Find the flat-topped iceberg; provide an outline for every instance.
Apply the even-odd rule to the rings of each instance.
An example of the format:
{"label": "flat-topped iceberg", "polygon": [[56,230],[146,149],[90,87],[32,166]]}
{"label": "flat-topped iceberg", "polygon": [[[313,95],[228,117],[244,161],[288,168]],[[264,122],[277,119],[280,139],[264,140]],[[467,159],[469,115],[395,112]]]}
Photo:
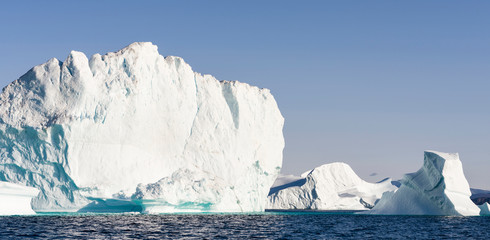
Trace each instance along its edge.
{"label": "flat-topped iceberg", "polygon": [[[213,76],[196,73],[179,57],[162,57],[152,43],[134,43],[119,51],[103,55],[95,54],[89,59],[81,52],[72,51],[64,62],[54,59],[33,68],[19,79],[6,86],[0,96],[0,178],[10,182],[17,182],[40,189],[40,194],[32,200],[35,211],[72,211],[98,209],[108,206],[116,208],[135,209],[133,203],[144,204],[151,201],[153,209],[166,209],[169,205],[184,208],[188,206],[204,206],[215,211],[262,211],[270,188],[282,166],[282,152],[284,145],[282,130],[284,120],[270,91],[239,82],[217,81]],[[188,183],[194,186],[189,188],[182,185]]]}
{"label": "flat-topped iceberg", "polygon": [[374,214],[401,215],[461,215],[466,216],[479,215],[480,210],[470,199],[471,194],[469,185],[464,175],[462,164],[457,153],[445,153],[433,151],[424,151],[424,166],[418,171],[414,173],[406,174],[402,180],[400,188],[395,192],[387,192],[369,213]]}
{"label": "flat-topped iceberg", "polygon": [[344,163],[337,162],[323,165],[305,173],[299,178],[295,178],[291,176],[286,176],[287,179],[278,179],[277,182],[281,182],[282,185],[277,184],[272,188],[268,198],[267,209],[297,209],[320,210],[367,210],[373,207],[378,199],[380,199],[383,193],[389,191],[393,191],[397,188],[391,184],[391,179],[386,179],[379,183],[368,183],[357,176],[350,166]]}
{"label": "flat-topped iceberg", "polygon": [[36,188],[28,187],[17,184],[1,181],[0,182],[0,215],[28,215],[36,213],[32,210],[31,203],[32,198],[37,196],[39,192]]}

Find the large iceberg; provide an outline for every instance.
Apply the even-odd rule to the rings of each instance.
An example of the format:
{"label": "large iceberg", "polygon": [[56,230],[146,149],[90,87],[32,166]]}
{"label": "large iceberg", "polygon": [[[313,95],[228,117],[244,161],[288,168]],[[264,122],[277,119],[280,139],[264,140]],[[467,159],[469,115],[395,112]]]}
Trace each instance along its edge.
{"label": "large iceberg", "polygon": [[74,211],[107,204],[109,200],[130,201],[129,206],[148,203],[152,210],[158,211],[195,209],[203,211],[263,211],[269,189],[281,169],[284,144],[282,130],[284,120],[270,91],[235,81],[218,81],[212,76],[195,73],[182,58],[170,56],[164,57],[159,54],[156,46],[150,43],[134,43],[119,51],[103,55],[95,54],[89,59],[81,52],[72,51],[64,62],[54,59],[33,68],[20,78],[6,86],[0,96],[0,180],[22,184],[40,189],[40,193],[33,201],[34,211]]}
{"label": "large iceberg", "polygon": [[305,173],[299,178],[288,176],[278,179],[279,184],[274,185],[268,197],[267,209],[296,209],[319,210],[367,210],[373,207],[380,198],[384,192],[393,191],[397,188],[392,184],[390,178],[378,183],[369,183],[359,178],[349,165],[339,162],[323,165]]}
{"label": "large iceberg", "polygon": [[389,192],[385,193],[379,202],[369,213],[374,214],[401,215],[462,215],[466,216],[479,215],[480,210],[470,199],[471,194],[469,186],[463,172],[462,164],[457,153],[445,153],[433,151],[425,151],[423,167],[418,171],[414,173],[406,174],[401,181],[401,187],[395,192]]}
{"label": "large iceberg", "polygon": [[34,214],[36,213],[32,210],[31,203],[32,198],[37,196],[39,191],[35,188],[29,187],[2,181],[0,181],[0,215],[23,215]]}

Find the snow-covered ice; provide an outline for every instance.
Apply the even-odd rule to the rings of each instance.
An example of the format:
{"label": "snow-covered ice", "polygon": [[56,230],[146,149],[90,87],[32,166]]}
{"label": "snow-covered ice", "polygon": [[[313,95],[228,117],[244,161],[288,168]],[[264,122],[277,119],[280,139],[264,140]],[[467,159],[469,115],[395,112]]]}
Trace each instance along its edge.
{"label": "snow-covered ice", "polygon": [[414,173],[406,174],[401,181],[401,187],[395,192],[389,192],[385,193],[379,202],[369,213],[373,214],[402,215],[462,215],[466,216],[479,215],[480,210],[470,199],[471,194],[469,185],[464,175],[462,164],[457,153],[445,153],[433,151],[425,151],[423,167],[418,171]]}
{"label": "snow-covered ice", "polygon": [[[235,81],[218,81],[212,76],[195,73],[182,58],[170,56],[164,57],[159,54],[156,46],[150,43],[134,43],[119,51],[103,55],[95,54],[89,59],[81,52],[72,51],[63,63],[55,58],[33,68],[19,79],[6,86],[0,96],[0,175],[8,182],[18,182],[41,189],[40,195],[32,200],[35,211],[76,211],[83,207],[106,206],[92,200],[119,199],[143,204],[152,201],[151,209],[164,209],[170,206],[180,208],[197,205],[217,211],[260,211],[264,209],[268,192],[281,168],[284,143],[282,131],[284,120],[270,91]],[[187,183],[191,183],[193,188],[179,188]]]}
{"label": "snow-covered ice", "polygon": [[31,203],[32,198],[37,196],[39,192],[36,188],[28,187],[17,184],[1,181],[0,182],[0,215],[25,215],[34,214],[36,213],[32,210]]}
{"label": "snow-covered ice", "polygon": [[376,202],[382,195],[385,191],[393,191],[397,188],[391,184],[391,179],[386,179],[379,183],[368,183],[357,176],[350,166],[344,163],[337,162],[323,165],[305,173],[299,179],[292,176],[286,176],[278,179],[273,187],[269,195],[267,209],[300,209],[323,210],[366,210],[374,206]]}

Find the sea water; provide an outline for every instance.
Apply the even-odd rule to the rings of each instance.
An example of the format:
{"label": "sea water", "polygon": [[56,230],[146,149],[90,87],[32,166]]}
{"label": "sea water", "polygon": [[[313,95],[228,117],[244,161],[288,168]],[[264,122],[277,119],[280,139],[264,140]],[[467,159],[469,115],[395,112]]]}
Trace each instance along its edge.
{"label": "sea water", "polygon": [[347,214],[343,213],[288,212],[284,213],[234,214],[179,214],[147,215],[142,214],[68,215],[5,216],[0,218],[0,239],[20,239],[24,238],[37,239],[252,239],[347,239],[351,238],[372,239],[471,239],[490,239],[490,217],[452,217],[430,216],[388,216]]}

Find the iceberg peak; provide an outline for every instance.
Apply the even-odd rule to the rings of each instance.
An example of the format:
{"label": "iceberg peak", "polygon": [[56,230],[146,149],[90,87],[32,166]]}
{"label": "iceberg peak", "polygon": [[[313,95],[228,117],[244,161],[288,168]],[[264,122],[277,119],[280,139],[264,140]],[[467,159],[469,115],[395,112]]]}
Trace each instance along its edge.
{"label": "iceberg peak", "polygon": [[114,53],[114,54],[119,55],[131,54],[136,56],[141,55],[159,55],[158,48],[159,47],[150,42],[134,42]]}
{"label": "iceberg peak", "polygon": [[443,159],[445,161],[457,161],[458,158],[459,160],[459,153],[447,153],[438,151],[430,150],[425,150],[424,153],[424,155],[431,154],[437,155]]}

